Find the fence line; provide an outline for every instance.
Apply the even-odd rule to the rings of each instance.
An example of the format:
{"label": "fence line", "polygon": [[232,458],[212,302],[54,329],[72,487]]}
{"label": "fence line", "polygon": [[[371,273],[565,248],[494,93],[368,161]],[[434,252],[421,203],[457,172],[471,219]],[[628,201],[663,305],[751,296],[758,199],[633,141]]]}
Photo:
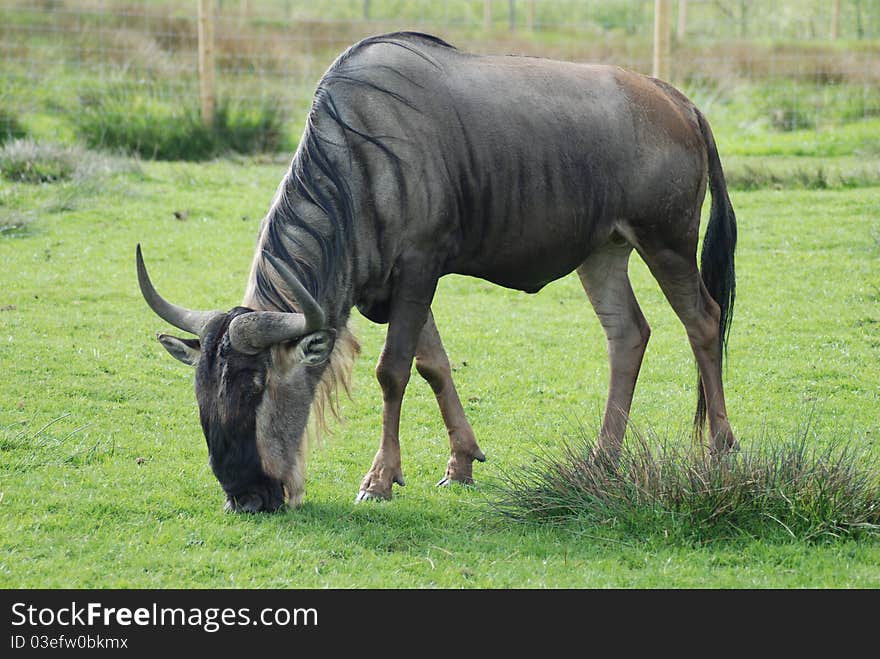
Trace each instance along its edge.
{"label": "fence line", "polygon": [[[142,89],[151,102],[194,106],[209,123],[216,102],[235,102],[243,108],[272,100],[287,109],[291,122],[301,122],[318,79],[339,52],[359,38],[382,31],[413,29],[436,33],[460,47],[477,52],[537,55],[569,60],[613,63],[646,73],[652,70],[722,111],[743,93],[752,95],[758,110],[748,121],[763,121],[784,129],[832,126],[880,115],[880,0],[756,0],[749,3],[718,0],[391,0],[225,0],[173,2],[169,0],[0,0],[0,69],[6,83],[0,102],[37,118],[33,122],[50,131],[60,113],[73,111],[111,86]],[[198,46],[198,6],[213,5],[213,67]],[[665,11],[662,34],[670,37],[654,52],[655,6]],[[199,83],[200,67],[204,77],[216,72],[216,92]]]}

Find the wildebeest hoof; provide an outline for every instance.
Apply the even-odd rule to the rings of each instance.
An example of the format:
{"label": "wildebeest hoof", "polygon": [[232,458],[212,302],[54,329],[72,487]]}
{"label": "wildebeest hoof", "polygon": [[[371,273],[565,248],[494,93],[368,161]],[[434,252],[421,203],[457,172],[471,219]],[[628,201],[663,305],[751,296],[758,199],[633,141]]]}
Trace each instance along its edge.
{"label": "wildebeest hoof", "polygon": [[450,457],[448,462],[445,476],[437,484],[437,486],[444,487],[452,483],[457,483],[467,485],[472,485],[474,481],[473,476],[473,461],[485,462],[485,455],[477,448],[469,453],[453,453]]}
{"label": "wildebeest hoof", "polygon": [[361,490],[355,499],[355,503],[359,503],[370,500],[379,501],[386,501],[392,499],[390,491],[386,494],[365,490]]}
{"label": "wildebeest hoof", "polygon": [[452,478],[447,476],[442,479],[435,485],[438,487],[446,487],[450,486],[454,484],[463,485],[473,485],[474,483],[473,477],[467,480],[460,480]]}
{"label": "wildebeest hoof", "polygon": [[400,468],[387,467],[374,464],[373,468],[366,474],[361,483],[359,493],[355,499],[355,503],[370,499],[390,500],[392,497],[392,487],[394,483],[405,486],[405,481]]}
{"label": "wildebeest hoof", "polygon": [[714,459],[720,459],[734,455],[740,451],[740,445],[733,434],[732,430],[728,426],[716,435],[709,448],[710,456]]}

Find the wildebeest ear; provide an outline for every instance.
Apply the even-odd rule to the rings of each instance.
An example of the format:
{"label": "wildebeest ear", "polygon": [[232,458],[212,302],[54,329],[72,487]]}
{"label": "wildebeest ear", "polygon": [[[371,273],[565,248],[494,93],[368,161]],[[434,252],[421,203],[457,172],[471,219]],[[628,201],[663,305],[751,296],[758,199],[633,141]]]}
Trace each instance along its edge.
{"label": "wildebeest ear", "polygon": [[335,339],[335,331],[329,330],[321,330],[305,336],[297,342],[295,349],[295,359],[299,362],[311,365],[321,364],[328,359],[333,350]]}
{"label": "wildebeest ear", "polygon": [[180,361],[191,366],[195,366],[200,357],[201,353],[199,340],[195,339],[182,339],[170,335],[159,333],[157,338],[169,354]]}

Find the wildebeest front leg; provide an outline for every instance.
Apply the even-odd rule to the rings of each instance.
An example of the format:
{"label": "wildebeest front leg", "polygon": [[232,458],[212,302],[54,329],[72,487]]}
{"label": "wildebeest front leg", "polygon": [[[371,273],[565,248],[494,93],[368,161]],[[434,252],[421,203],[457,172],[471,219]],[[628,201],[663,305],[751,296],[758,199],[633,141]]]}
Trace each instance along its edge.
{"label": "wildebeest front leg", "polygon": [[391,499],[393,482],[404,486],[399,441],[399,424],[403,396],[409,379],[413,360],[421,331],[430,313],[430,306],[437,283],[437,277],[426,263],[416,256],[399,260],[394,274],[389,321],[385,344],[376,368],[376,375],[383,393],[383,425],[380,447],[374,459],[372,467],[363,479],[356,502],[372,498]]}
{"label": "wildebeest front leg", "polygon": [[474,460],[485,461],[485,457],[476,442],[472,428],[466,417],[452,378],[450,365],[432,314],[429,310],[428,317],[420,333],[416,351],[416,366],[419,373],[430,385],[435,394],[448,435],[450,447],[450,455],[445,476],[437,485],[446,485],[452,482],[473,483],[472,464]]}

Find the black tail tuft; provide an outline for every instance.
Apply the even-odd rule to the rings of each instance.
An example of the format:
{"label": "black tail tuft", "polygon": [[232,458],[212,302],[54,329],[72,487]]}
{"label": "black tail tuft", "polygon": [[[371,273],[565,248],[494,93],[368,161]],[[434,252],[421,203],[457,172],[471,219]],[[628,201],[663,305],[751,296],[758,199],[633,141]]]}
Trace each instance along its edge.
{"label": "black tail tuft", "polygon": [[[727,187],[716,145],[711,129],[702,114],[697,111],[700,129],[707,147],[709,184],[712,197],[711,212],[704,239],[700,262],[701,275],[705,286],[712,298],[720,306],[719,337],[719,366],[726,354],[728,338],[732,321],[736,289],[734,254],[737,240],[737,228],[735,214],[727,192]],[[702,382],[698,375],[698,400],[694,423],[695,434],[700,435],[705,424],[707,408]]]}

